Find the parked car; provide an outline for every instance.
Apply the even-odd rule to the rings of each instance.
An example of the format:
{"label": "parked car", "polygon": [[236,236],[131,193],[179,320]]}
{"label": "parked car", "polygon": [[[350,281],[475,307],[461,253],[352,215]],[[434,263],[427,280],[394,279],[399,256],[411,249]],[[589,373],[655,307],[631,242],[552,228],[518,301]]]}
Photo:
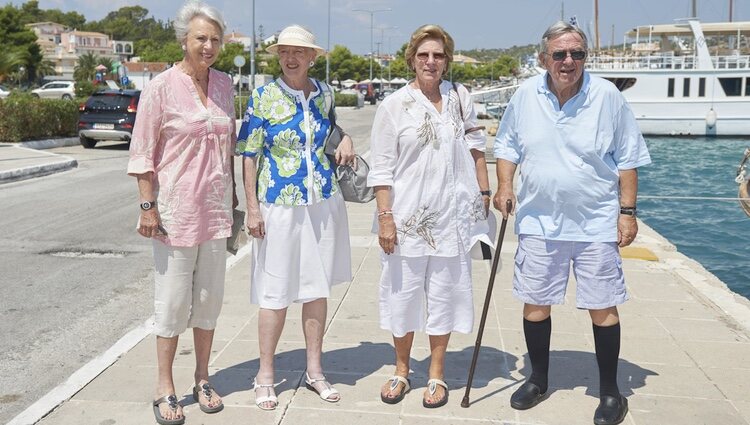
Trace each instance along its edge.
{"label": "parked car", "polygon": [[32,95],[33,96],[41,98],[60,99],[73,99],[75,96],[75,81],[54,81],[45,84],[39,88],[31,91]]}
{"label": "parked car", "polygon": [[372,83],[361,83],[356,85],[356,90],[361,93],[364,97],[365,102],[370,102],[370,104],[375,105],[377,101],[377,94]]}
{"label": "parked car", "polygon": [[6,98],[9,96],[10,92],[10,91],[6,86],[0,85],[0,98]]}
{"label": "parked car", "polygon": [[388,88],[383,89],[383,90],[379,95],[379,100],[382,100],[387,96],[395,92],[396,90],[396,89],[386,87]]}
{"label": "parked car", "polygon": [[94,148],[98,141],[125,141],[130,142],[135,121],[140,94],[140,90],[106,90],[92,94],[84,104],[80,105],[78,126],[80,143],[85,148]]}

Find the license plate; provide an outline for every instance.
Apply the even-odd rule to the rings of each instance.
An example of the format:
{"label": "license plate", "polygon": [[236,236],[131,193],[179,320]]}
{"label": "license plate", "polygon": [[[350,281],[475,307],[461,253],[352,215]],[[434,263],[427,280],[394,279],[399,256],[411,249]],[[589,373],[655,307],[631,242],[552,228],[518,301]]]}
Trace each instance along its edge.
{"label": "license plate", "polygon": [[92,125],[94,129],[110,130],[114,129],[114,124],[99,123],[96,123]]}

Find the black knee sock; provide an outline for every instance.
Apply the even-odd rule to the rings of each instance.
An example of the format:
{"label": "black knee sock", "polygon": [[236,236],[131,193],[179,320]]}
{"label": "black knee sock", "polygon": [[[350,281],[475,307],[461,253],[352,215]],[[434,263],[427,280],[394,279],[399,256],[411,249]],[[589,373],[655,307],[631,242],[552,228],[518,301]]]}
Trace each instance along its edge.
{"label": "black knee sock", "polygon": [[612,326],[602,327],[593,324],[593,330],[600,381],[600,397],[607,395],[618,397],[620,394],[617,382],[617,371],[620,347],[621,328],[619,323]]}
{"label": "black knee sock", "polygon": [[551,316],[541,322],[534,322],[524,319],[523,324],[525,338],[530,361],[532,368],[532,372],[528,381],[539,386],[543,394],[547,391],[551,329]]}

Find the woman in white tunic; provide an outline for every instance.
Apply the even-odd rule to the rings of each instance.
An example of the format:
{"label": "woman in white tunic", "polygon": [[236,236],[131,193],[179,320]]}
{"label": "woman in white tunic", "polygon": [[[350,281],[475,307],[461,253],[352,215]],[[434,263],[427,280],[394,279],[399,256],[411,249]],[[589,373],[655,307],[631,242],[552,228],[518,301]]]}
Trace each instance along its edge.
{"label": "woman in white tunic", "polygon": [[381,388],[381,401],[391,404],[400,402],[411,386],[408,379],[410,352],[415,331],[425,331],[429,336],[431,355],[428,386],[423,398],[423,405],[429,408],[443,406],[448,400],[448,390],[444,380],[444,357],[451,332],[470,333],[473,326],[473,314],[470,249],[480,238],[489,244],[487,218],[490,195],[484,152],[486,143],[484,132],[476,126],[476,117],[468,91],[462,86],[442,80],[452,60],[454,41],[439,25],[425,25],[414,31],[406,51],[407,62],[417,78],[384,100],[377,110],[371,136],[371,170],[367,185],[375,187],[377,210],[373,231],[378,233],[382,251],[382,273],[380,287],[380,326],[393,334],[396,359],[396,372]]}
{"label": "woman in white tunic", "polygon": [[[284,324],[287,308],[293,302],[303,303],[302,318],[307,353],[306,384],[326,401],[337,402],[340,394],[325,380],[321,365],[322,341],[327,312],[327,299],[332,285],[351,280],[351,258],[346,210],[331,164],[324,153],[324,144],[331,127],[329,112],[332,107],[330,86],[308,77],[308,71],[317,56],[325,51],[315,44],[314,36],[304,28],[294,25],[286,28],[279,34],[278,43],[267,48],[269,52],[278,55],[283,75],[274,81],[255,90],[249,102],[238,138],[238,149],[242,151],[248,212],[247,227],[254,239],[251,278],[251,301],[260,306],[258,321],[260,365],[254,384],[257,406],[265,410],[275,409],[278,403],[274,388],[274,355]],[[338,163],[353,163],[354,153],[351,138],[344,137],[336,153]]]}

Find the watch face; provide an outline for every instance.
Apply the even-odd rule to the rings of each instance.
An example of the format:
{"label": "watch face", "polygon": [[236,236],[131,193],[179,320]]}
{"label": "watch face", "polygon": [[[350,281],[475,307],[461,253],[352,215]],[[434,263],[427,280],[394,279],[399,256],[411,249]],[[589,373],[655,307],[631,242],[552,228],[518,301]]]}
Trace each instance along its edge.
{"label": "watch face", "polygon": [[142,210],[148,210],[152,208],[153,204],[150,202],[147,201],[142,203],[141,204],[140,206]]}

